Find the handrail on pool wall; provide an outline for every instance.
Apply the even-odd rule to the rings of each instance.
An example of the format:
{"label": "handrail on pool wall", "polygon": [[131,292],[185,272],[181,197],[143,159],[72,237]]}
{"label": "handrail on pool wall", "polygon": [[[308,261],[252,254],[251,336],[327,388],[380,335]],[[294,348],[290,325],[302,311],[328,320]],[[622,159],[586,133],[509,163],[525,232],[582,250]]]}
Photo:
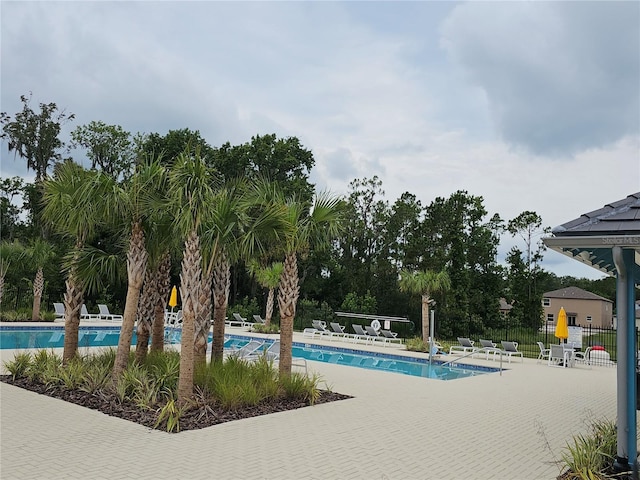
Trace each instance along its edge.
{"label": "handrail on pool wall", "polygon": [[503,351],[496,351],[487,347],[482,347],[474,351],[466,354],[453,360],[448,361],[442,364],[443,367],[449,364],[453,367],[453,364],[462,359],[473,355],[479,352],[493,351],[495,356],[495,352],[500,354],[500,367],[499,365],[500,376],[502,376],[503,366]]}

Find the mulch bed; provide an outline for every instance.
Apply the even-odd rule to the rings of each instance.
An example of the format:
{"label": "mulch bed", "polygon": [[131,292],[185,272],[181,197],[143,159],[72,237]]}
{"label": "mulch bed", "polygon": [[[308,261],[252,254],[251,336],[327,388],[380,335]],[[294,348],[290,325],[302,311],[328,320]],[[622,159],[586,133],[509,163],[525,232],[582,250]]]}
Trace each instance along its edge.
{"label": "mulch bed", "polygon": [[[140,408],[131,402],[120,402],[115,395],[102,393],[94,394],[77,390],[70,390],[60,386],[49,386],[23,378],[14,379],[9,375],[0,375],[0,381],[34,392],[96,410],[108,415],[124,419],[153,429],[157,421],[159,410],[152,410]],[[286,399],[278,399],[264,402],[256,406],[246,407],[233,410],[225,410],[218,406],[209,404],[195,407],[183,413],[180,419],[180,431],[195,430],[231,421],[301,408],[310,406],[308,402]],[[351,396],[323,390],[315,404],[320,404],[351,398]]]}

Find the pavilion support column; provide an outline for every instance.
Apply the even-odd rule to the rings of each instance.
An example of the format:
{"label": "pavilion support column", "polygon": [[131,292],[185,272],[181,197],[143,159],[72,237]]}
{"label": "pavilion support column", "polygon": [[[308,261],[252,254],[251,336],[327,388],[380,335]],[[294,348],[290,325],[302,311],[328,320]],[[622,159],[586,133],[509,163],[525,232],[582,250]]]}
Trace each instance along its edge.
{"label": "pavilion support column", "polygon": [[619,471],[633,471],[633,479],[638,479],[636,408],[637,403],[636,376],[636,361],[635,310],[635,294],[633,273],[635,250],[614,246],[612,249],[613,259],[617,270],[616,301],[618,325],[617,336],[617,454],[614,464],[614,468]]}

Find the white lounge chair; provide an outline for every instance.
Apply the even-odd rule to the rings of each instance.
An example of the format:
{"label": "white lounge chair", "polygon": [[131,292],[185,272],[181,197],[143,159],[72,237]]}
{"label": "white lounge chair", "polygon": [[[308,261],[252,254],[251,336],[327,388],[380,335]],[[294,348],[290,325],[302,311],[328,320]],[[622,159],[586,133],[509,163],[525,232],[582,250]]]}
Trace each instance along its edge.
{"label": "white lounge chair", "polygon": [[365,331],[361,325],[354,324],[352,327],[355,333],[353,337],[354,341],[364,340],[366,342],[372,341],[372,337]]}
{"label": "white lounge chair", "polygon": [[253,315],[253,318],[255,322],[254,324],[259,324],[264,325],[266,324],[266,320],[264,319],[259,315]]}
{"label": "white lounge chair", "polygon": [[393,332],[389,330],[382,329],[381,328],[380,333],[385,339],[385,341],[390,343],[394,342],[403,343],[403,342],[402,338],[398,338],[396,332]]}
{"label": "white lounge chair", "polygon": [[253,352],[243,357],[248,360],[255,360],[260,358],[263,356],[267,358],[267,360],[271,360],[275,361],[279,360],[280,352],[280,340],[276,340],[266,347],[268,348],[259,348]]}
{"label": "white lounge chair", "polygon": [[483,339],[479,339],[480,345],[481,343],[481,348],[478,350],[481,354],[483,351],[486,355],[485,357],[488,361],[489,357],[489,354],[493,354],[494,355],[494,357],[497,352],[501,352],[499,348],[497,348],[497,344],[493,342],[490,340]]}
{"label": "white lounge chair", "polygon": [[101,320],[117,321],[122,321],[124,316],[116,314],[111,314],[106,304],[98,304],[99,311],[99,315]]}
{"label": "white lounge chair", "polygon": [[252,340],[243,346],[237,349],[232,350],[227,353],[227,357],[246,358],[255,353],[264,345],[264,341]]}
{"label": "white lounge chair", "polygon": [[331,337],[335,336],[343,338],[347,338],[351,335],[345,332],[345,327],[336,322],[330,322],[331,332]]}
{"label": "white lounge chair", "polygon": [[517,342],[509,341],[501,341],[502,346],[502,350],[500,350],[500,354],[508,356],[508,362],[511,363],[511,358],[514,356],[520,356],[522,362],[524,361],[523,357],[523,353],[517,350],[518,344]]}
{"label": "white lounge chair", "polygon": [[383,336],[371,326],[365,326],[364,328],[372,343],[376,341],[381,341],[386,344],[386,338]]}
{"label": "white lounge chair", "polygon": [[466,337],[458,337],[457,339],[460,345],[452,345],[449,350],[449,354],[456,352],[460,352],[464,354],[468,352],[474,352],[478,350],[474,345],[473,341]]}
{"label": "white lounge chair", "polygon": [[80,315],[81,320],[99,320],[100,318],[100,314],[91,314],[89,313],[85,304],[83,304],[81,308],[81,317]]}
{"label": "white lounge chair", "polygon": [[65,317],[65,311],[64,304],[62,303],[53,303],[55,312],[55,317],[54,321],[60,320],[64,321]]}

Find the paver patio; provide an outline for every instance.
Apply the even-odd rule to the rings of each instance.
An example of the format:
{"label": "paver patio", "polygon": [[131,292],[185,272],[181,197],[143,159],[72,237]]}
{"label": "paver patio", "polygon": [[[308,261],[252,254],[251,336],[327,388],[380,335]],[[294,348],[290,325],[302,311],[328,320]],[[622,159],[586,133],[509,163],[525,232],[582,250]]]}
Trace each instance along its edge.
{"label": "paver patio", "polygon": [[[333,391],[353,395],[352,399],[218,425],[201,430],[170,434],[153,430],[91,410],[0,383],[0,479],[204,479],[326,479],[553,480],[561,471],[555,463],[572,434],[584,431],[589,418],[616,417],[616,372],[614,367],[551,368],[530,359],[507,364],[503,374],[494,373],[449,381],[435,380],[345,366],[308,361],[311,370],[319,373]],[[401,347],[357,347],[399,353]],[[313,339],[315,343],[350,346],[344,342]],[[2,360],[10,358],[14,351],[2,350]],[[477,359],[468,363],[495,365],[491,362]],[[296,334],[295,341],[312,342]]]}

